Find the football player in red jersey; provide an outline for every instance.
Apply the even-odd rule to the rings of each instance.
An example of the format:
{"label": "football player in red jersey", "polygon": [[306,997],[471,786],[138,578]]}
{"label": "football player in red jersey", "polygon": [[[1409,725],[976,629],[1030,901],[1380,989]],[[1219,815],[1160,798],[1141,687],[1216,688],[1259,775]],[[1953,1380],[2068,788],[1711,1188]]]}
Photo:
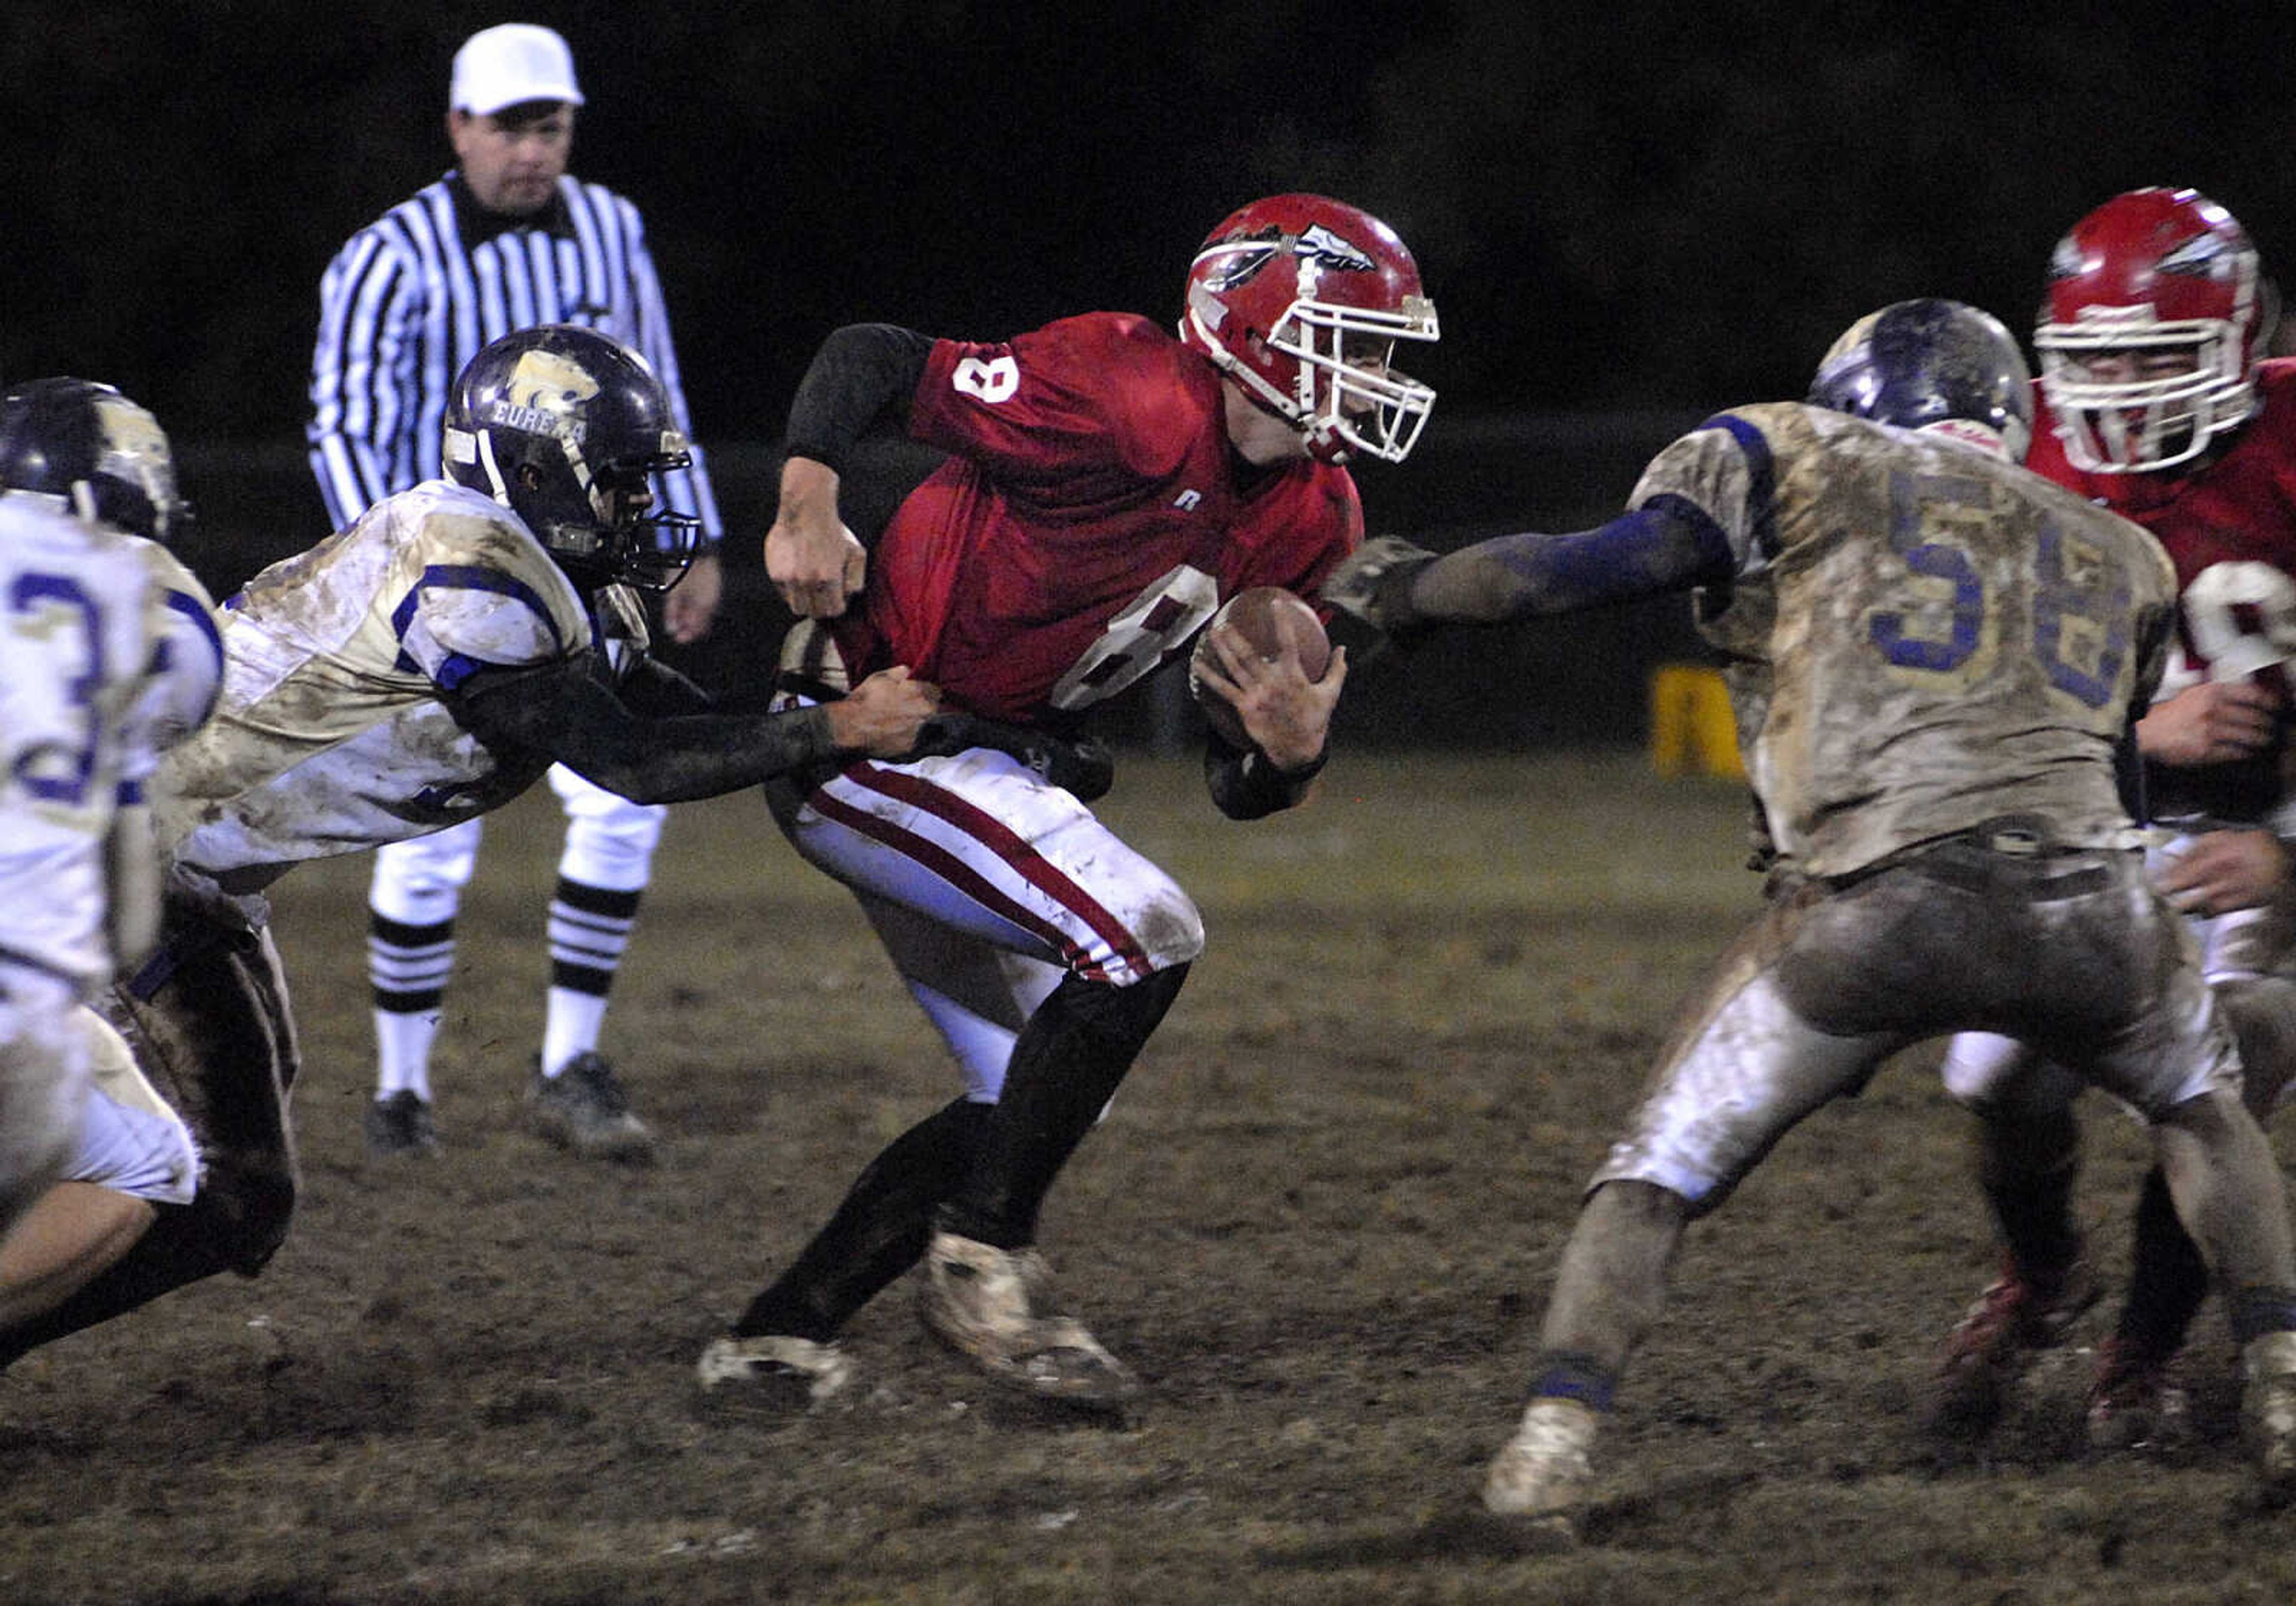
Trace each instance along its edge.
{"label": "football player in red jersey", "polygon": [[[1410,253],[1392,229],[1351,205],[1292,193],[1247,205],[1218,225],[1193,259],[1177,336],[1134,314],[1087,313],[994,343],[935,339],[886,324],[849,325],[824,341],[792,402],[777,518],[766,541],[769,577],[802,620],[784,651],[783,695],[828,699],[881,663],[907,662],[956,709],[1058,739],[1076,738],[1090,711],[1181,652],[1226,598],[1258,585],[1309,594],[1361,540],[1361,505],[1346,460],[1408,455],[1434,395],[1390,365],[1395,342],[1435,340],[1437,319]],[[992,1376],[1039,1397],[1103,1404],[1132,1392],[1133,1376],[1073,1317],[1059,1315],[1035,1237],[1041,1200],[1169,1005],[1203,942],[1199,913],[1178,884],[1111,832],[1086,806],[1106,782],[978,748],[913,764],[842,766],[776,791],[776,817],[801,855],[849,887],[964,1072],[964,1094],[898,1138],[862,1174],[831,1221],[701,1358],[704,1383],[785,1378],[825,1395],[849,1375],[835,1335],[866,1300],[924,1257],[926,1325]],[[1215,638],[1251,748],[1212,747],[1206,768],[1213,799],[1231,817],[1255,818],[1292,806],[1322,764],[1345,654],[1311,682],[1292,652],[1268,661]],[[899,507],[867,552],[840,518],[840,473],[857,440],[884,418],[949,456]]]}
{"label": "football player in red jersey", "polygon": [[[2287,742],[2285,661],[2296,651],[2296,361],[2264,360],[2276,300],[2251,241],[2227,211],[2193,191],[2151,187],[2118,195],[2079,221],[2056,246],[2036,332],[2041,419],[2027,466],[2151,530],[2172,557],[2180,586],[2177,655],[2137,733],[2149,819],[2175,835],[2155,856],[2156,879],[2194,930],[2212,988],[2242,1046],[2249,1107],[2267,1115],[2296,1069],[2296,924],[2284,835],[2296,829],[2283,777]],[[2095,1298],[2069,1205],[2078,1140],[2065,1076],[2000,1037],[1956,1038],[1945,1068],[1949,1086],[1981,1114],[1980,1168],[2006,1242],[2005,1270],[1948,1341],[1941,1413],[1950,1425],[1981,1426],[1999,1412],[2005,1386]],[[2138,1444],[2175,1431],[2184,1401],[2169,1372],[2209,1281],[2154,1170],[2139,1199],[2131,1286],[2114,1335],[2103,1344],[2089,1398],[2089,1435],[2103,1446]]]}

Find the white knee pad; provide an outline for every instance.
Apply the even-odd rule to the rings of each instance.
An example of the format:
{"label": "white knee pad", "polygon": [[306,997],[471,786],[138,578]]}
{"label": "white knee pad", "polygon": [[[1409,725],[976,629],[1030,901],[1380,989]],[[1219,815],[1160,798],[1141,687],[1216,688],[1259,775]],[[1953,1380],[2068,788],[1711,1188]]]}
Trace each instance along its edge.
{"label": "white knee pad", "polygon": [[618,892],[641,890],[648,883],[651,859],[659,843],[668,813],[667,806],[638,804],[599,786],[563,766],[554,766],[548,773],[549,784],[561,799],[569,824],[558,871],[566,879]]}
{"label": "white knee pad", "polygon": [[381,847],[375,852],[369,898],[371,907],[383,917],[411,925],[427,925],[455,917],[461,890],[473,873],[482,832],[482,820],[475,817],[441,831]]}

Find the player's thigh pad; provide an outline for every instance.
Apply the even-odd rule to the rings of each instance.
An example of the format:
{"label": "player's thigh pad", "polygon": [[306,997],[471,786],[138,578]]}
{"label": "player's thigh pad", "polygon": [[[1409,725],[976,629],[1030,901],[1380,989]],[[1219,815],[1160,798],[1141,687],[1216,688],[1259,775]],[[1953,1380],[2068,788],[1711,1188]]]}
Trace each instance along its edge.
{"label": "player's thigh pad", "polygon": [[980,941],[1043,960],[1085,978],[1122,984],[1198,957],[1204,943],[1201,915],[1185,892],[1160,868],[1124,843],[1077,799],[1000,751],[972,750],[903,765],[856,763],[815,788],[786,819],[791,840],[802,856],[852,888],[898,905]]}

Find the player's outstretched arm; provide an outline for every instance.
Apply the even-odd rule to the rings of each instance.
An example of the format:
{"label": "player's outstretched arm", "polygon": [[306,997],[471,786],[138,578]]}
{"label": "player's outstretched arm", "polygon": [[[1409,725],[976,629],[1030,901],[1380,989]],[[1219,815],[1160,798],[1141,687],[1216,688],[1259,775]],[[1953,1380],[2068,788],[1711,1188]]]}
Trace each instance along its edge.
{"label": "player's outstretched arm", "polygon": [[1726,579],[1734,570],[1734,557],[1724,531],[1693,508],[1656,501],[1594,529],[1569,534],[1523,533],[1493,537],[1439,557],[1388,537],[1369,543],[1336,569],[1323,588],[1323,601],[1341,613],[1390,635],[1441,624],[1498,624],[1640,600]]}
{"label": "player's outstretched arm", "polygon": [[863,682],[842,702],[765,715],[693,715],[650,719],[632,710],[598,676],[592,655],[538,666],[480,670],[444,699],[455,721],[490,747],[543,754],[635,802],[666,803],[720,795],[816,762],[855,754],[896,758],[912,750],[939,701],[939,688],[910,678],[906,668],[887,669]]}

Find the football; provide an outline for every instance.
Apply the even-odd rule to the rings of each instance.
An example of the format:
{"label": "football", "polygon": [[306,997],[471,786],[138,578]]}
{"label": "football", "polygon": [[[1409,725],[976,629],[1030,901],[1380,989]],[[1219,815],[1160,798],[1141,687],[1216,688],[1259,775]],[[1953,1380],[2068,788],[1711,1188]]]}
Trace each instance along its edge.
{"label": "football", "polygon": [[1214,616],[1197,637],[1189,663],[1189,688],[1208,725],[1230,746],[1243,748],[1252,746],[1232,705],[1201,679],[1202,666],[1218,664],[1208,643],[1212,631],[1225,622],[1234,625],[1262,659],[1279,658],[1287,642],[1296,647],[1304,671],[1310,680],[1321,680],[1329,664],[1332,646],[1315,609],[1294,593],[1275,586],[1248,588],[1231,598]]}

